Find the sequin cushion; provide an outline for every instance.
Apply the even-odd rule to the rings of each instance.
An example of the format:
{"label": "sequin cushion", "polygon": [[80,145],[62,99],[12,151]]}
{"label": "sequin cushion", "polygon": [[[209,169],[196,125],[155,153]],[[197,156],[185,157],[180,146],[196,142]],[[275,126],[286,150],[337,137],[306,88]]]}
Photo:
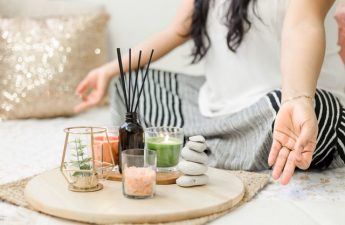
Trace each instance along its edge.
{"label": "sequin cushion", "polygon": [[42,118],[73,115],[73,107],[80,100],[74,93],[77,85],[90,70],[106,62],[106,26],[109,16],[102,10],[97,10],[90,13],[78,15],[59,16],[40,18],[0,18],[0,119]]}

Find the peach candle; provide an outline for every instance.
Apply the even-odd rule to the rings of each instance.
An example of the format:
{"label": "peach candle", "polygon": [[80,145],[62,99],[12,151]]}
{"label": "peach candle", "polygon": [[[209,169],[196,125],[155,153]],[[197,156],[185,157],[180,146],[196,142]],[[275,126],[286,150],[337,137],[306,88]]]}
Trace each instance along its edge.
{"label": "peach candle", "polygon": [[108,142],[106,136],[95,136],[93,141],[94,145],[94,148],[95,160],[101,162],[108,163],[112,164],[113,162],[112,161],[110,152],[111,152],[113,157],[114,163],[114,165],[118,165],[119,162],[118,157],[118,145],[119,139],[118,141],[118,136],[112,136],[108,135],[109,143]]}

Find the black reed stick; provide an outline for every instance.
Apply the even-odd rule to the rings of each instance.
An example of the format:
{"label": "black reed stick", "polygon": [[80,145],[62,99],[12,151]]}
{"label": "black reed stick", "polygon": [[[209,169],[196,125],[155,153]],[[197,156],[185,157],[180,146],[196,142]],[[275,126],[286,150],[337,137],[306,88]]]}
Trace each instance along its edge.
{"label": "black reed stick", "polygon": [[138,77],[140,68],[140,64],[142,51],[140,49],[139,54],[139,56],[137,68],[136,73],[135,81],[132,99],[132,103],[130,111],[133,112],[134,100],[136,93],[136,92],[138,88]]}
{"label": "black reed stick", "polygon": [[124,97],[125,102],[127,111],[129,111],[129,108],[127,100],[126,86],[125,81],[125,77],[123,76],[125,76],[123,71],[123,67],[122,63],[121,54],[120,48],[117,48],[118,61],[119,65],[121,82],[123,91]]}
{"label": "black reed stick", "polygon": [[[143,82],[144,79],[142,78],[144,78],[143,73],[144,68],[142,67],[140,67],[140,74],[142,75],[141,78],[141,85],[145,87],[144,85],[145,85]],[[139,97],[139,86],[137,86],[137,99],[140,100]],[[139,73],[138,76],[139,78]],[[133,111],[136,112],[138,111]]]}
{"label": "black reed stick", "polygon": [[131,108],[131,85],[132,81],[131,77],[132,73],[131,68],[131,47],[129,50],[129,75],[128,79],[129,83],[128,81],[129,85],[128,98],[129,104],[129,108]]}
{"label": "black reed stick", "polygon": [[154,51],[153,49],[152,49],[148,64],[146,68],[146,70],[142,83],[139,94],[139,96],[138,96],[136,104],[135,109],[134,111],[136,112],[137,111],[140,97],[143,90],[144,85],[148,72],[152,58]]}

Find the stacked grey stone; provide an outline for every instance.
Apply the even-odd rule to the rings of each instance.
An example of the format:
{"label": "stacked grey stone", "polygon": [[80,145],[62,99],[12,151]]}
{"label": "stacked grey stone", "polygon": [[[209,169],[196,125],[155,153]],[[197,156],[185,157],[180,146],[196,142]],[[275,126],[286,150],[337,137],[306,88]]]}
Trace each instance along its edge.
{"label": "stacked grey stone", "polygon": [[183,159],[179,162],[178,167],[179,169],[184,175],[177,179],[176,184],[183,187],[189,187],[203,185],[207,184],[209,179],[206,174],[208,167],[207,168],[208,157],[205,151],[207,149],[205,137],[198,135],[200,136],[194,136],[190,137],[185,147],[181,150],[181,155]]}

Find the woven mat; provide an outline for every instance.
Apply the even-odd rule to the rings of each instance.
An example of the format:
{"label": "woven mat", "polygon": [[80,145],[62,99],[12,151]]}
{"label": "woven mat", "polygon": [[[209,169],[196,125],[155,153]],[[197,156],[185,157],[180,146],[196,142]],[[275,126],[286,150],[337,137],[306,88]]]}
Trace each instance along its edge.
{"label": "woven mat", "polygon": [[[245,186],[245,194],[243,198],[239,204],[235,206],[235,208],[211,215],[194,219],[187,220],[175,222],[165,223],[160,223],[163,225],[200,225],[205,224],[214,220],[230,212],[236,208],[249,201],[269,182],[269,175],[265,174],[241,171],[228,171],[240,178],[243,182]],[[32,178],[27,178],[18,181],[2,185],[0,185],[0,200],[7,202],[11,204],[26,208],[35,211],[26,201],[24,197],[24,190],[26,185],[30,180]]]}

